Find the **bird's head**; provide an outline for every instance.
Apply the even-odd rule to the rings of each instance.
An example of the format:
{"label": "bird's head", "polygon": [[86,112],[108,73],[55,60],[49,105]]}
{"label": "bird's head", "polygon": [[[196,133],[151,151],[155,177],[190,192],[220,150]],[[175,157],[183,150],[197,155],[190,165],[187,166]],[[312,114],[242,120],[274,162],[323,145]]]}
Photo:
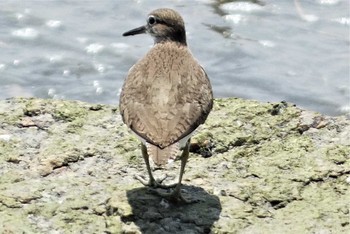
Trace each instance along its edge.
{"label": "bird's head", "polygon": [[166,8],[162,8],[153,11],[148,15],[147,20],[147,24],[143,26],[133,29],[124,33],[123,36],[127,36],[139,34],[146,33],[150,34],[154,39],[155,43],[159,43],[167,41],[172,41],[180,43],[186,45],[186,37],[184,21],[183,20],[179,13],[171,9]]}

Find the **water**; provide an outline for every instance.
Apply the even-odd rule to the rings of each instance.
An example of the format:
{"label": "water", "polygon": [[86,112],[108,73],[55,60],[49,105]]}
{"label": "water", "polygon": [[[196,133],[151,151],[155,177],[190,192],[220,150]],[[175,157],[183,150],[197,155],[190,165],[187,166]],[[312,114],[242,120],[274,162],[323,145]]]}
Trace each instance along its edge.
{"label": "water", "polygon": [[350,51],[349,27],[350,23],[349,0],[298,0],[241,1],[212,1],[206,0],[188,1],[184,0],[164,1],[129,0],[79,1],[58,0],[50,1],[34,1],[2,0],[0,6],[0,99],[16,96],[74,99],[95,103],[118,104],[118,94],[128,70],[151,46],[153,42],[149,36],[121,37],[122,33],[145,23],[147,13],[156,8],[163,7],[174,8],[180,12],[186,23],[188,43],[194,55],[205,68],[211,80],[215,97],[239,97],[274,102],[285,100],[294,103],[298,106],[331,115],[347,114],[350,109],[350,77],[349,73]]}

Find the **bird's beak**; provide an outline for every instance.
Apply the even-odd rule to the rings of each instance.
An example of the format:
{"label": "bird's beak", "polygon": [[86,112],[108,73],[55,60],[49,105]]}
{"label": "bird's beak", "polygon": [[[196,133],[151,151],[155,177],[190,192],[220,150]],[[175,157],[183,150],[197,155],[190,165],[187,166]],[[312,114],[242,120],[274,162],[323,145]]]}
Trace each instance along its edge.
{"label": "bird's beak", "polygon": [[146,33],[147,28],[145,27],[147,26],[143,26],[136,28],[126,32],[121,35],[126,36],[136,35],[139,34]]}

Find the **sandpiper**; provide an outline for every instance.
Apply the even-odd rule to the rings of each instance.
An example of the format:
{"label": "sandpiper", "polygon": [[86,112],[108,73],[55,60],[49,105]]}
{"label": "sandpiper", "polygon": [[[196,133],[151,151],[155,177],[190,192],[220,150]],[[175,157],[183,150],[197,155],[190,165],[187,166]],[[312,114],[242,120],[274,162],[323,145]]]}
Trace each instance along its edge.
{"label": "sandpiper", "polygon": [[[124,33],[123,36],[128,36],[145,33],[150,34],[154,39],[154,44],[150,51],[131,68],[124,83],[120,97],[120,111],[124,122],[141,140],[141,147],[142,155],[146,164],[149,176],[149,182],[137,177],[144,185],[156,188],[166,188],[175,187],[171,193],[157,193],[171,201],[180,202],[191,202],[183,197],[180,189],[182,178],[189,154],[190,136],[199,125],[204,123],[213,105],[213,95],[210,82],[206,73],[193,56],[187,46],[184,22],[180,14],[171,9],[163,8],[152,11],[148,16],[146,25],[136,28]],[[183,151],[180,157],[181,161],[180,175],[177,184],[165,186],[153,177],[149,159],[153,160],[156,165],[165,165],[169,159],[174,158],[179,150]]]}

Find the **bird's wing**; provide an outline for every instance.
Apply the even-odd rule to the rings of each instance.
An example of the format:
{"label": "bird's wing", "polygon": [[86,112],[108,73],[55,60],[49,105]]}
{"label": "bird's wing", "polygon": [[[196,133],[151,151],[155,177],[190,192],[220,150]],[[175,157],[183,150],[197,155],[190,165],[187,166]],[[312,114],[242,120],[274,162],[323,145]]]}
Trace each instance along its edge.
{"label": "bird's wing", "polygon": [[194,60],[189,64],[185,64],[181,61],[177,63],[172,63],[172,69],[164,71],[164,66],[170,61],[160,61],[160,63],[146,63],[146,65],[141,61],[130,70],[122,91],[120,99],[120,109],[124,122],[137,134],[148,142],[161,148],[161,149],[173,144],[192,132],[201,124],[205,121],[213,105],[213,98],[211,86],[207,75],[202,67]]}

